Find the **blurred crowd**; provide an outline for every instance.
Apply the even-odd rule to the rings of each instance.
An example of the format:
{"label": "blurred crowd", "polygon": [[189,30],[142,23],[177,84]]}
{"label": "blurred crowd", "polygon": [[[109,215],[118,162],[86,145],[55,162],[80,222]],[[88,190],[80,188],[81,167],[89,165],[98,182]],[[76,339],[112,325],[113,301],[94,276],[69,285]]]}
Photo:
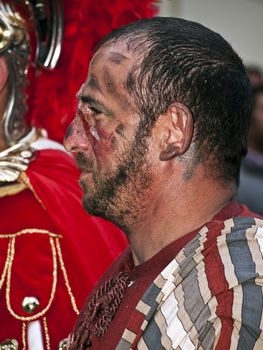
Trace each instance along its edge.
{"label": "blurred crowd", "polygon": [[262,215],[263,215],[263,77],[262,68],[252,65],[247,67],[247,73],[251,82],[252,92],[251,125],[248,140],[248,151],[246,156],[243,161],[240,174],[240,183],[238,193],[238,199],[242,204],[246,204],[251,210]]}

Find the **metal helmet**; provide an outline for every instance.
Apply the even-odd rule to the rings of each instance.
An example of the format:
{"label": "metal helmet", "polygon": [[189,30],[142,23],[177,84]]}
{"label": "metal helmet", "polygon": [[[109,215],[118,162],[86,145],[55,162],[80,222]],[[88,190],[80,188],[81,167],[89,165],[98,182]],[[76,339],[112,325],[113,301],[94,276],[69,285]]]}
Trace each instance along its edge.
{"label": "metal helmet", "polygon": [[10,146],[15,144],[25,135],[28,130],[28,125],[27,121],[33,99],[34,85],[37,68],[42,68],[51,69],[55,67],[58,61],[61,51],[63,32],[63,15],[62,0],[0,0],[0,56],[4,56],[9,70],[9,97],[2,121],[2,126],[6,144]]}

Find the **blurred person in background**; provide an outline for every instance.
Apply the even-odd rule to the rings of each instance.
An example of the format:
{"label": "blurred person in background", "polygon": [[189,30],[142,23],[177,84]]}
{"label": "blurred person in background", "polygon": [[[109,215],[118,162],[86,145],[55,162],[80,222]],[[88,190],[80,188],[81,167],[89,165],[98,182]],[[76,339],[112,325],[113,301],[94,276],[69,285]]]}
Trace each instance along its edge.
{"label": "blurred person in background", "polygon": [[60,142],[75,110],[74,97],[86,75],[91,52],[100,38],[112,29],[138,18],[153,15],[153,10],[149,1],[117,1],[98,3],[86,0],[66,1],[44,1],[0,0],[0,325],[0,349],[61,350],[85,297],[106,268],[128,244],[121,231],[111,223],[90,216],[82,209],[81,192],[78,183],[79,172],[76,168],[74,159],[66,153]]}
{"label": "blurred person in background", "polygon": [[262,83],[252,87],[252,116],[248,142],[248,152],[242,163],[240,175],[240,183],[237,197],[240,202],[247,205],[251,210],[263,215],[263,83]]}
{"label": "blurred person in background", "polygon": [[262,70],[259,66],[255,65],[247,65],[246,67],[246,71],[247,73],[252,86],[256,86],[262,84],[263,84],[263,75]]}

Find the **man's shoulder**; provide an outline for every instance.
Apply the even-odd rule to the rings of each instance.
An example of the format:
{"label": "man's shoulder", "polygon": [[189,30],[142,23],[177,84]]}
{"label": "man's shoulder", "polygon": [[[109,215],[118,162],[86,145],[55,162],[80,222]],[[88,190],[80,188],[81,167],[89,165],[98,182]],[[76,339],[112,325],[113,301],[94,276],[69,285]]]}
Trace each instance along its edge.
{"label": "man's shoulder", "polygon": [[229,219],[224,222],[224,228],[218,237],[217,237],[215,249],[217,249],[220,257],[220,262],[224,270],[224,274],[230,288],[248,281],[250,282],[257,277],[263,279],[263,259],[262,255],[263,251],[263,220],[258,218],[250,217],[240,217],[242,216]]}
{"label": "man's shoulder", "polygon": [[[263,246],[263,219],[255,217],[248,216],[244,217],[240,216],[241,217],[235,217],[224,221],[224,227],[221,231],[217,238],[217,247],[220,254],[227,249],[228,253],[230,256],[232,263],[241,261],[244,262],[262,260]],[[262,253],[255,255],[256,252]]]}
{"label": "man's shoulder", "polygon": [[208,229],[206,240],[201,250],[195,255],[202,255],[203,259],[199,257],[198,261],[203,261],[207,279],[212,279],[216,274],[218,282],[222,276],[222,280],[218,289],[218,293],[222,292],[222,285],[227,290],[246,282],[253,283],[253,279],[258,278],[263,280],[263,219],[250,216],[239,216],[225,220],[222,224],[222,228],[218,230],[217,235],[210,238]]}
{"label": "man's shoulder", "polygon": [[[189,343],[191,349],[212,347],[216,343],[223,343],[226,338],[228,346],[220,348],[230,348],[229,344],[237,342],[241,344],[248,338],[247,332],[254,331],[256,335],[249,336],[249,343],[261,342],[261,322],[263,299],[262,295],[263,273],[263,221],[257,218],[240,216],[210,225],[204,226],[192,241],[188,243],[154,281],[143,297],[143,301],[151,305],[149,313],[154,315],[154,326],[158,325],[159,331],[163,337],[169,336],[174,348]],[[153,330],[152,322],[143,335],[143,341],[156,336],[158,338],[157,332]],[[160,301],[157,310],[155,305],[157,300]],[[239,333],[235,334],[234,329],[240,329]],[[175,334],[174,329],[181,329]],[[164,320],[159,326],[159,320]],[[156,298],[156,289],[159,293]]]}
{"label": "man's shoulder", "polygon": [[161,273],[162,277],[166,276],[163,282],[164,285],[171,282],[175,288],[183,285],[186,290],[195,284],[200,286],[198,288],[208,287],[209,293],[206,294],[207,302],[209,298],[232,289],[244,283],[257,283],[263,280],[263,220],[258,218],[238,216],[221,222],[215,222],[210,225],[204,226],[190,242],[177,254],[173,260]]}

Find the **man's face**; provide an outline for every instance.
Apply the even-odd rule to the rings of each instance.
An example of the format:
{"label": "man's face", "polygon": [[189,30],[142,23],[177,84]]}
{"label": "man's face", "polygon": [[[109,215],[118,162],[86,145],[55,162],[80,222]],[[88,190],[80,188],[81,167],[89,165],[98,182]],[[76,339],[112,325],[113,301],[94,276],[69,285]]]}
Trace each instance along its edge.
{"label": "man's face", "polygon": [[96,53],[91,61],[87,80],[80,90],[78,96],[79,101],[77,114],[69,130],[65,140],[65,148],[75,151],[78,165],[82,172],[80,182],[84,192],[84,197],[83,201],[85,209],[91,214],[100,216],[109,219],[125,229],[125,221],[132,216],[135,220],[137,204],[142,195],[143,189],[148,187],[151,181],[150,170],[144,155],[146,150],[145,138],[140,137],[141,131],[139,125],[141,119],[134,101],[126,89],[127,76],[136,59],[125,50],[125,46],[115,45],[100,48]]}

